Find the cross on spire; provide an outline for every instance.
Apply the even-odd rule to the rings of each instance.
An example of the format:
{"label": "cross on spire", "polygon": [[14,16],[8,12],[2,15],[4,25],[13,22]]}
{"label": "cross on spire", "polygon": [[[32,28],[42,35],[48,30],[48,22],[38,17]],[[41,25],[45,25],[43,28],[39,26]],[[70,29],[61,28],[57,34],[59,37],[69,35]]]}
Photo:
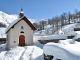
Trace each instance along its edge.
{"label": "cross on spire", "polygon": [[21,11],[23,11],[22,6],[21,7]]}
{"label": "cross on spire", "polygon": [[21,19],[22,16],[24,16],[24,13],[21,5],[21,11],[19,15]]}

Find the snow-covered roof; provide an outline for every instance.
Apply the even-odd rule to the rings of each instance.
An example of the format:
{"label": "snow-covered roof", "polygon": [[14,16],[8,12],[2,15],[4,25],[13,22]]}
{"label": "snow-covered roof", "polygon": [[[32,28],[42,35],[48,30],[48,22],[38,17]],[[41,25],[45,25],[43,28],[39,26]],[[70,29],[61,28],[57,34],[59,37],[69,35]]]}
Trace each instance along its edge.
{"label": "snow-covered roof", "polygon": [[[54,35],[50,35],[41,37],[39,40],[50,40],[63,39],[67,39],[68,36],[77,36],[76,39],[80,37],[80,31],[72,31],[70,32],[69,32],[66,34]],[[39,35],[38,32],[37,35]]]}
{"label": "snow-covered roof", "polygon": [[24,13],[22,10],[20,13]]}
{"label": "snow-covered roof", "polygon": [[61,34],[63,35],[54,35],[44,36],[39,39],[40,40],[51,40],[56,39],[54,40],[59,39],[67,39],[67,35],[65,34]]}
{"label": "snow-covered roof", "polygon": [[21,18],[19,18],[17,19],[11,23],[10,23],[5,32],[6,34],[10,28],[16,23],[24,17],[24,16]]}
{"label": "snow-covered roof", "polygon": [[25,18],[27,19],[26,22],[33,30],[37,30],[36,29],[28,19],[24,16],[22,17],[17,19],[11,23],[10,23],[5,32],[6,33],[17,23],[22,19]]}

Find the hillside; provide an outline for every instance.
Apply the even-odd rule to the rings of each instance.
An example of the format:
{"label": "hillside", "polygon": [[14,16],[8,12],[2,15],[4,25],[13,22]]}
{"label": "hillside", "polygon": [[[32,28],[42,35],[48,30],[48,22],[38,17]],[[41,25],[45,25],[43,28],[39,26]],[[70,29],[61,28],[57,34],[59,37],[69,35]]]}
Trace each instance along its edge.
{"label": "hillside", "polygon": [[[63,28],[59,27],[62,29],[59,29],[56,33],[55,31],[57,27],[55,26],[54,28],[52,25],[48,24],[44,26],[44,30],[36,31],[35,30],[34,35],[51,35],[56,34],[54,35],[59,34],[66,34],[68,32],[73,31],[74,27],[80,27],[79,24],[80,23],[72,23],[74,24],[69,24],[62,27]],[[5,27],[5,26],[10,24],[12,22],[18,18],[18,15],[14,14],[10,15],[4,12],[0,11],[0,24],[1,22],[0,27]],[[38,20],[38,21],[34,19],[30,19],[28,18],[32,23],[34,22],[38,22],[42,20]],[[44,20],[46,22],[48,20],[45,19],[41,19]],[[73,20],[72,20],[70,21],[75,21]],[[55,32],[55,33],[54,34],[54,32]]]}
{"label": "hillside", "polygon": [[[10,25],[8,24],[14,21],[14,20],[18,19],[19,16],[15,14],[11,14],[11,15],[4,12],[0,11],[0,23],[2,23],[8,25]],[[30,19],[28,18],[32,23],[35,22],[35,19]]]}
{"label": "hillside", "polygon": [[[55,31],[55,29],[57,27],[52,28],[52,26],[50,25],[44,26],[46,27],[48,27],[43,30],[38,31],[34,33],[34,36],[38,35],[39,36],[52,35],[53,35],[66,34],[75,30],[73,29],[77,27],[78,28],[80,28],[80,23],[72,23],[74,24],[70,24],[63,26],[62,25],[62,29],[61,27],[58,31]],[[53,33],[54,30],[55,32]]]}
{"label": "hillside", "polygon": [[54,33],[55,35],[58,34],[66,34],[70,32],[74,31],[74,28],[80,28],[80,23],[75,23],[73,24],[69,24],[64,26],[56,32]]}
{"label": "hillside", "polygon": [[18,18],[18,15],[17,15],[13,14],[15,15],[10,15],[5,13],[1,11],[0,12],[0,22],[7,24],[7,25]]}

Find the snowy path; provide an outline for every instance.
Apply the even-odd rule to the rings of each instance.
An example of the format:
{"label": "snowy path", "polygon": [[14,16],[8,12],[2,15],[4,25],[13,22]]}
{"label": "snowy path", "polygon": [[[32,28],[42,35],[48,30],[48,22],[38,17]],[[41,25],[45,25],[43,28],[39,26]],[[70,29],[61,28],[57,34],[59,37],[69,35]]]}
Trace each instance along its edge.
{"label": "snowy path", "polygon": [[4,56],[3,60],[19,60],[20,56],[21,54],[22,56],[22,52],[23,53],[25,49],[21,47],[17,47],[13,48],[9,51],[6,52]]}
{"label": "snowy path", "polygon": [[35,46],[27,46],[27,48],[24,52],[24,55],[23,53],[19,60],[43,60],[43,56],[42,53],[43,55],[43,50]]}
{"label": "snowy path", "polygon": [[24,47],[25,49],[22,53],[19,59],[19,60],[23,60],[23,55],[24,55],[27,48],[28,47]]}
{"label": "snowy path", "polygon": [[31,60],[31,54],[33,51],[34,47],[33,46],[29,46],[28,48],[27,46],[27,50],[26,48],[19,60]]}
{"label": "snowy path", "polygon": [[43,60],[43,55],[42,57],[43,53],[43,50],[40,48],[36,46],[32,46],[18,47],[19,46],[15,47],[8,51],[2,51],[0,54],[0,60]]}

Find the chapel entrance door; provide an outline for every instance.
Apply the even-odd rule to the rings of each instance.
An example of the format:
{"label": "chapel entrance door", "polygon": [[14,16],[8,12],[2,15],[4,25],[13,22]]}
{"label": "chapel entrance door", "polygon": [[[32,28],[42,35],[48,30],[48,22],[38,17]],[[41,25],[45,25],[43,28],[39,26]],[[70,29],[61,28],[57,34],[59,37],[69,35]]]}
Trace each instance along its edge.
{"label": "chapel entrance door", "polygon": [[24,35],[20,35],[19,38],[19,46],[25,46],[25,36]]}

